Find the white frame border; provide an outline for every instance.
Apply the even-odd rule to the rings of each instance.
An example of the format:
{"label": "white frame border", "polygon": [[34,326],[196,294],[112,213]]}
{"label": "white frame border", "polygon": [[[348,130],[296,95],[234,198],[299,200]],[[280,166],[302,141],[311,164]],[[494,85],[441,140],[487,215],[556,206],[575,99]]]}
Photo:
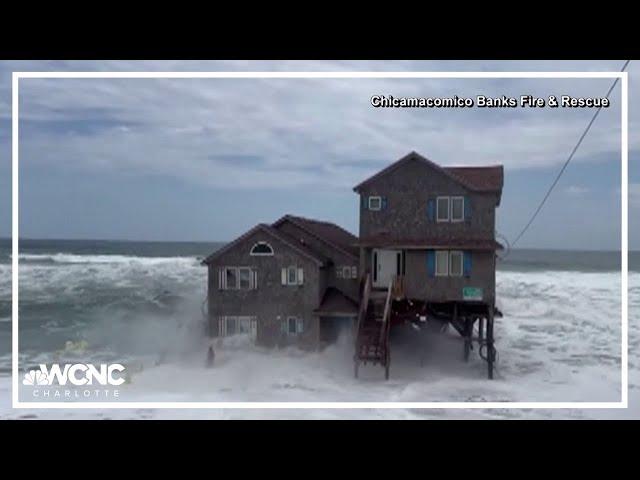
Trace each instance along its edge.
{"label": "white frame border", "polygon": [[[453,195],[455,196],[450,196],[449,205],[449,211],[450,223],[462,223],[466,221],[465,214],[465,196],[457,195]],[[454,199],[458,199],[462,200],[462,217],[459,219],[454,219],[453,214],[454,209],[453,207]]]}
{"label": "white frame border", "polygon": [[[565,409],[571,408],[586,409],[628,409],[628,72],[365,72],[273,72],[12,72],[12,408],[40,408],[65,409],[150,408],[199,409],[222,408],[251,409],[313,409],[317,408],[336,409],[372,409],[418,408],[427,409],[490,409],[495,408],[518,409],[526,408]],[[617,78],[621,80],[621,308],[622,315],[621,376],[621,400],[617,402],[85,402],[19,402],[18,337],[19,273],[18,257],[19,221],[19,181],[18,163],[19,153],[19,80],[23,78],[174,78],[322,78],[333,79],[356,78],[572,78]]]}
{"label": "white frame border", "polygon": [[[460,278],[464,276],[464,251],[460,250],[449,250],[448,253],[449,261],[448,272],[450,277],[456,278]],[[460,275],[452,275],[452,258],[454,254],[459,255],[460,257]]]}
{"label": "white frame border", "polygon": [[[367,199],[367,210],[377,212],[382,210],[382,197],[378,195],[374,195],[372,196],[368,196]],[[377,199],[379,203],[379,207],[377,208],[371,208],[371,201]]]}
{"label": "white frame border", "polygon": [[[434,276],[437,277],[449,277],[450,257],[450,251],[445,249],[434,249],[434,263],[435,267]],[[444,253],[446,257],[446,261],[445,264],[447,268],[445,273],[438,273],[438,266],[441,262],[438,262],[438,256],[439,252],[440,254]]]}
{"label": "white frame border", "polygon": [[[249,255],[252,256],[274,256],[274,252],[275,252],[272,246],[269,242],[265,241],[258,241],[251,247]],[[271,249],[271,253],[253,253],[254,248],[255,248],[259,245],[266,245]]]}
{"label": "white frame border", "polygon": [[[436,213],[436,223],[450,223],[451,221],[451,197],[449,196],[443,195],[445,196],[437,196],[436,199],[436,209],[435,207]],[[439,216],[439,206],[440,200],[444,200],[443,199],[447,200],[447,204],[448,208],[447,213],[447,218],[442,220]]]}

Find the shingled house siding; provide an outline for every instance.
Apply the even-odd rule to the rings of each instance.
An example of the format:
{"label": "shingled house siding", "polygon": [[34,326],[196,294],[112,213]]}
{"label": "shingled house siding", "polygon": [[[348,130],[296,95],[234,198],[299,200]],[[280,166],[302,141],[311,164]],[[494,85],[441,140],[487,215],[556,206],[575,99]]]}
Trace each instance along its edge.
{"label": "shingled house siding", "polygon": [[[440,245],[472,243],[470,239],[484,239],[493,241],[495,237],[495,209],[499,200],[498,193],[472,191],[437,168],[418,160],[411,160],[360,187],[360,239],[379,238],[379,248],[402,249],[391,245],[428,243],[433,242]],[[405,255],[405,292],[409,298],[423,299],[431,301],[463,301],[463,287],[482,287],[483,301],[490,302],[495,298],[495,251],[471,251],[471,271],[469,277],[429,277],[427,269],[427,250],[407,249]],[[437,222],[435,215],[430,218],[428,208],[429,199],[435,201],[438,196],[464,196],[469,216],[460,222]],[[360,259],[360,270],[372,271],[372,248],[361,248]],[[368,210],[368,196],[381,196],[386,200],[384,209],[377,211]],[[466,250],[451,246],[451,250]]]}
{"label": "shingled house siding", "polygon": [[[304,348],[315,348],[319,341],[319,326],[318,319],[312,315],[313,309],[317,307],[320,296],[319,266],[314,261],[298,252],[286,244],[261,231],[257,231],[213,260],[208,269],[210,334],[216,337],[218,333],[218,316],[256,316],[258,323],[257,342],[266,346],[297,344]],[[257,269],[258,288],[254,290],[219,290],[218,281],[218,269],[224,266],[248,266]],[[281,270],[291,265],[295,265],[304,269],[304,285],[289,286],[281,284]],[[304,319],[304,332],[296,336],[288,336],[282,332],[282,323],[289,315]],[[274,248],[274,256],[250,256],[250,250],[257,241],[266,241]]]}
{"label": "shingled house siding", "polygon": [[472,258],[472,268],[470,277],[441,277],[429,276],[427,269],[427,250],[411,250],[406,252],[406,265],[405,288],[406,293],[409,298],[428,299],[435,302],[443,301],[463,301],[463,287],[470,287],[482,288],[484,302],[492,303],[495,297],[495,252],[471,252]]}
{"label": "shingled house siding", "polygon": [[[318,252],[327,258],[331,259],[333,264],[321,270],[325,277],[322,283],[323,287],[320,291],[321,296],[326,287],[333,287],[337,288],[356,301],[359,301],[359,284],[357,279],[347,279],[339,278],[336,274],[336,267],[340,268],[344,266],[359,266],[359,259],[346,254],[329,245],[304,231],[291,222],[283,222],[277,229],[298,240],[303,239],[313,250]],[[359,277],[360,272],[359,268],[357,272]]]}
{"label": "shingled house siding", "polygon": [[[371,183],[362,187],[360,194],[360,238],[383,234],[399,239],[432,237],[453,238],[475,237],[494,238],[495,222],[495,209],[498,198],[497,194],[472,192],[440,171],[415,159],[382,176]],[[465,196],[471,203],[470,220],[457,223],[429,220],[427,208],[429,199],[434,199],[438,196]],[[387,198],[385,210],[373,211],[366,208],[366,199],[370,196],[381,196]]]}

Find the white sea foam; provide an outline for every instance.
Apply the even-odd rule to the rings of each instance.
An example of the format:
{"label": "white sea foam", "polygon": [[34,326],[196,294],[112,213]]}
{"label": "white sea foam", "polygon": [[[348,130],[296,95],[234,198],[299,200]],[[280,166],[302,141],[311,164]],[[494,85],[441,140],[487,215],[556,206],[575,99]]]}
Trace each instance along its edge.
{"label": "white sea foam", "polygon": [[94,255],[96,254],[85,255],[61,253],[53,254],[19,254],[19,260],[39,262],[70,263],[89,264],[131,264],[154,265],[179,262],[183,263],[192,264],[197,261],[192,257],[147,257],[124,255]]}
{"label": "white sea foam", "polygon": [[[352,346],[346,338],[322,352],[307,353],[294,349],[270,350],[252,346],[243,338],[226,339],[216,350],[215,366],[211,369],[205,369],[206,343],[186,335],[178,342],[178,331],[171,332],[171,325],[147,317],[138,318],[138,328],[127,331],[122,324],[111,330],[143,340],[146,336],[160,352],[168,342],[182,344],[156,365],[159,356],[150,354],[125,360],[144,367],[133,372],[133,382],[122,389],[122,399],[136,401],[451,401],[503,400],[512,401],[619,401],[621,389],[621,361],[620,273],[541,272],[497,272],[497,291],[504,317],[496,320],[496,338],[499,355],[497,378],[492,381],[486,380],[486,366],[474,349],[469,364],[461,360],[462,342],[455,332],[418,336],[396,331],[392,353],[391,379],[385,383],[381,367],[366,366],[359,380],[354,379],[352,371]],[[531,411],[491,410],[473,411],[413,410],[345,411],[165,410],[93,411],[89,410],[13,411],[9,408],[9,378],[0,379],[0,418],[14,418],[26,414],[49,418],[81,417],[144,418],[462,418],[470,417],[508,418],[640,418],[640,351],[633,345],[640,346],[640,274],[634,272],[629,275],[630,410],[537,410]],[[96,265],[92,275],[81,277],[85,267],[70,265],[64,267],[63,277],[51,278],[46,266],[26,266],[30,278],[25,288],[33,290],[35,279],[50,286],[67,281],[78,285],[93,278],[100,282],[137,285],[141,278],[171,278],[186,289],[204,289],[207,270],[187,264],[169,263],[155,265],[144,275],[145,269],[110,264]],[[21,357],[21,362],[50,361],[50,355],[43,353],[36,358]],[[89,354],[96,358],[105,353],[93,351],[89,341]],[[9,362],[9,356],[1,356],[0,363]],[[97,332],[94,338],[104,338],[104,332]]]}

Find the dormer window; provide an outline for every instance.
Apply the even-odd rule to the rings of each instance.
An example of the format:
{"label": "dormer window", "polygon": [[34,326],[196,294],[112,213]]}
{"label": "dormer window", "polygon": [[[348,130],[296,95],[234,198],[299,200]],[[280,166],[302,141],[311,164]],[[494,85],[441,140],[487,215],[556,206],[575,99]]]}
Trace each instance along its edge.
{"label": "dormer window", "polygon": [[266,242],[257,242],[252,248],[250,252],[250,256],[272,256],[274,253],[273,248]]}
{"label": "dormer window", "polygon": [[368,209],[374,211],[380,211],[382,208],[382,198],[379,196],[372,196],[368,197]]}

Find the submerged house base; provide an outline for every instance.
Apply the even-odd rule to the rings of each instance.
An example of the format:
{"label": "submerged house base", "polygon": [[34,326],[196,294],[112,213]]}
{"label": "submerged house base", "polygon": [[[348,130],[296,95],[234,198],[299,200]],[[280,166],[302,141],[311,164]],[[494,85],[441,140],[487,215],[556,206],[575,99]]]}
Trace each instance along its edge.
{"label": "submerged house base", "polygon": [[[495,359],[494,318],[502,315],[495,307],[495,252],[503,247],[495,240],[495,209],[500,203],[503,179],[503,167],[442,167],[413,152],[353,188],[360,196],[360,238],[332,223],[287,215],[272,224],[259,224],[203,261],[208,268],[208,315],[210,336],[221,337],[242,333],[248,335],[257,343],[268,346],[296,345],[306,349],[317,349],[336,340],[345,328],[355,334],[354,368],[356,377],[361,363],[381,364],[385,369],[385,377],[389,377],[391,359],[389,332],[394,325],[411,321],[417,328],[431,320],[446,321],[464,338],[464,359],[468,359],[475,340],[480,354],[488,363],[488,377],[492,378]],[[478,335],[473,335],[477,323]]]}

